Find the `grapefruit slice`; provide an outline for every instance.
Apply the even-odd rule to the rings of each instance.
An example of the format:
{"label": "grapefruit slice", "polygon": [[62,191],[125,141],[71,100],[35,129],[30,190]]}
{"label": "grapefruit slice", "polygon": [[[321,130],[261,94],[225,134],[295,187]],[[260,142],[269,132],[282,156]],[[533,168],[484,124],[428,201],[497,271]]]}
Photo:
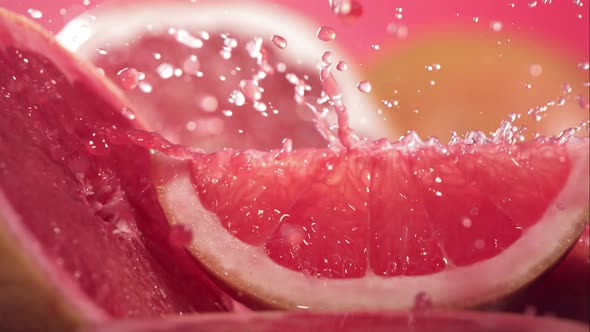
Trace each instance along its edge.
{"label": "grapefruit slice", "polygon": [[[326,142],[314,125],[314,115],[306,104],[310,103],[319,110],[333,108],[327,103],[317,103],[321,96],[320,80],[317,74],[321,55],[327,49],[333,50],[335,59],[350,61],[335,43],[327,44],[315,38],[319,24],[312,24],[302,17],[269,4],[228,1],[209,1],[190,3],[183,1],[130,1],[111,5],[105,4],[84,14],[68,23],[57,37],[63,45],[102,68],[108,77],[126,87],[125,93],[153,130],[173,142],[212,152],[227,148],[265,150],[279,148],[285,138],[291,139],[294,147],[326,147]],[[352,68],[344,73],[337,73],[345,101],[351,110],[351,124],[361,133],[377,139],[390,131],[376,116],[367,110],[376,110],[370,97],[357,91],[358,76]],[[124,76],[130,69],[140,73],[133,88],[124,82]],[[271,41],[275,34],[288,42],[283,50]],[[125,13],[135,13],[131,17]]]}
{"label": "grapefruit slice", "polygon": [[580,332],[587,331],[588,327],[582,324],[560,320],[553,318],[538,318],[521,315],[490,313],[466,312],[455,311],[451,312],[442,312],[435,311],[427,312],[350,313],[344,314],[322,314],[273,312],[238,315],[207,314],[194,317],[186,317],[166,320],[136,321],[122,321],[89,328],[83,332],[147,332],[204,331],[222,332],[227,331],[262,332],[283,331],[287,332],[298,331],[331,331],[354,332],[368,331],[385,332],[393,331],[400,332],[427,332],[431,331],[448,332],[548,332],[559,331]]}
{"label": "grapefruit slice", "polygon": [[108,143],[96,127],[141,128],[141,123],[130,110],[129,104],[113,86],[97,75],[95,68],[69,54],[50,36],[28,20],[0,8],[0,267],[0,331],[71,330],[90,321],[99,321],[117,317],[154,317],[174,313],[227,309],[223,295],[208,279],[184,250],[172,246],[168,240],[169,226],[157,204],[154,187],[144,180],[148,177],[149,152],[129,145],[116,145]]}
{"label": "grapefruit slice", "polygon": [[300,150],[292,152],[227,151],[206,155],[195,155],[192,161],[173,161],[161,155],[154,157],[153,176],[158,189],[160,202],[170,222],[190,228],[194,236],[189,249],[219,280],[255,301],[272,307],[320,310],[372,310],[409,308],[418,294],[427,293],[436,307],[476,306],[509,294],[525,285],[553,264],[571,247],[587,221],[589,189],[589,140],[572,138],[568,143],[548,138],[528,143],[508,144],[486,141],[443,146],[433,141],[421,142],[414,134],[397,143],[382,142],[345,150]]}

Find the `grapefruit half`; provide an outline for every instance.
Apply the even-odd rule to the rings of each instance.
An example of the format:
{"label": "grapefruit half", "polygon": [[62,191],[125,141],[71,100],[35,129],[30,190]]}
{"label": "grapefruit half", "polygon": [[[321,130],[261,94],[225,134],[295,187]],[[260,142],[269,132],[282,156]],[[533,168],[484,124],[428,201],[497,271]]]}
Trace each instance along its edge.
{"label": "grapefruit half", "polygon": [[[315,37],[319,26],[296,14],[265,3],[229,1],[207,1],[192,3],[181,1],[124,1],[119,3],[105,4],[82,15],[68,23],[57,37],[63,45],[103,69],[106,76],[117,82],[121,81],[122,70],[131,69],[140,72],[137,87],[124,91],[153,130],[173,142],[212,152],[227,148],[265,150],[279,148],[285,138],[291,139],[294,147],[326,147],[326,142],[314,125],[314,114],[306,104],[310,104],[321,112],[325,108],[329,110],[328,123],[334,120],[332,106],[325,102],[317,102],[323,97],[318,73],[322,52],[331,50],[336,60],[351,61],[336,43],[326,44]],[[389,133],[389,129],[375,114],[371,98],[357,90],[358,75],[352,67],[349,71],[336,73],[343,93],[343,97],[351,111],[351,125],[364,135],[378,138]],[[272,40],[275,35],[286,40],[286,44],[274,45]]]}

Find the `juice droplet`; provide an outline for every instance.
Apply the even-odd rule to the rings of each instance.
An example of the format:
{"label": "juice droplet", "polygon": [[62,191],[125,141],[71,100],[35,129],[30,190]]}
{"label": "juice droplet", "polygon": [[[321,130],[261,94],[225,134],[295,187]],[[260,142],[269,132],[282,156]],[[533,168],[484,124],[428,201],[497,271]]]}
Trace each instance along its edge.
{"label": "juice droplet", "polygon": [[139,79],[139,72],[134,68],[127,67],[120,70],[117,74],[117,82],[119,86],[125,90],[132,90],[138,85]]}
{"label": "juice droplet", "polygon": [[168,79],[172,77],[174,73],[174,69],[172,65],[168,63],[163,63],[159,65],[156,70],[159,75],[162,79]]}
{"label": "juice droplet", "polygon": [[183,248],[189,245],[192,241],[193,235],[190,229],[184,225],[180,225],[176,224],[177,225],[172,225],[169,234],[169,243],[178,248]]}
{"label": "juice droplet", "polygon": [[336,37],[336,33],[334,29],[330,27],[324,26],[320,28],[319,28],[317,32],[317,38],[322,41],[331,41],[335,39]]}
{"label": "juice droplet", "polygon": [[254,101],[259,101],[262,97],[262,88],[258,86],[258,82],[253,80],[242,80],[240,83],[240,87],[245,97],[246,97]]}
{"label": "juice droplet", "polygon": [[329,5],[333,13],[338,16],[349,19],[350,18],[354,19],[360,17],[362,14],[362,7],[358,1],[354,0],[329,0]]}
{"label": "juice droplet", "polygon": [[282,142],[282,151],[286,153],[292,152],[293,146],[293,142],[291,139],[287,138],[284,138]]}
{"label": "juice droplet", "polygon": [[362,81],[357,84],[357,86],[358,90],[364,93],[370,93],[372,89],[371,83],[368,81]]}
{"label": "juice droplet", "polygon": [[271,39],[272,41],[275,45],[276,46],[281,49],[285,49],[287,46],[287,41],[284,37],[277,35],[273,35],[272,39]]}
{"label": "juice droplet", "polygon": [[578,102],[578,104],[581,108],[586,110],[590,109],[590,104],[587,98],[582,95],[578,95],[576,98]]}
{"label": "juice droplet", "polygon": [[320,80],[322,89],[332,103],[336,111],[338,122],[338,137],[340,142],[345,148],[349,148],[353,147],[354,143],[358,142],[358,138],[354,132],[350,127],[349,122],[349,118],[347,110],[341,99],[342,95],[331,72],[332,58],[332,53],[328,51],[322,55],[322,67],[320,71]]}
{"label": "juice droplet", "polygon": [[336,70],[342,71],[346,71],[348,68],[348,64],[343,61],[339,61],[336,67],[338,69]]}
{"label": "juice droplet", "polygon": [[425,292],[421,292],[417,293],[414,299],[414,303],[413,308],[414,311],[423,312],[431,310],[433,306],[432,301],[429,294]]}
{"label": "juice droplet", "polygon": [[407,37],[408,33],[408,29],[406,25],[396,22],[392,22],[387,25],[386,29],[387,33],[400,39],[404,39]]}
{"label": "juice droplet", "polygon": [[200,68],[200,63],[196,55],[191,55],[184,61],[183,65],[183,69],[186,74],[191,75],[195,75],[199,72]]}
{"label": "juice droplet", "polygon": [[125,117],[130,120],[135,120],[136,116],[134,112],[130,109],[126,107],[123,107],[121,114]]}
{"label": "juice droplet", "polygon": [[41,11],[31,8],[30,7],[27,11],[28,14],[34,19],[38,19],[42,18],[43,14]]}

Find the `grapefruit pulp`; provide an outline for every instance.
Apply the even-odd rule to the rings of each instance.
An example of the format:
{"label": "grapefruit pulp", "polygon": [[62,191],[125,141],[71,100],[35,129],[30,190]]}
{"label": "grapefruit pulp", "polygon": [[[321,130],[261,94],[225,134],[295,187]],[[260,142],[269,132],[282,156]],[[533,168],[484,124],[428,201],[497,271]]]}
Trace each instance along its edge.
{"label": "grapefruit pulp", "polygon": [[54,39],[32,22],[0,8],[0,266],[0,331],[70,330],[88,323],[123,317],[155,317],[171,313],[222,310],[228,308],[225,298],[194,263],[193,259],[181,249],[172,247],[167,239],[169,227],[157,203],[153,186],[147,181],[149,152],[132,146],[109,144],[97,129],[104,126],[130,129],[142,126],[139,119],[135,119],[128,103],[112,85],[96,74],[96,69],[62,49]]}
{"label": "grapefruit pulp", "polygon": [[260,302],[276,307],[321,310],[395,309],[411,307],[417,294],[426,292],[437,307],[475,306],[507,295],[525,285],[553,264],[572,244],[587,222],[588,196],[588,138],[572,138],[567,144],[556,138],[547,138],[528,143],[508,144],[486,141],[441,145],[432,140],[423,143],[413,134],[398,142],[381,141],[350,149],[281,151],[226,151],[213,154],[196,154],[191,161],[173,161],[161,155],[154,158],[153,173],[162,206],[170,222],[190,228],[194,234],[189,249],[217,278]]}

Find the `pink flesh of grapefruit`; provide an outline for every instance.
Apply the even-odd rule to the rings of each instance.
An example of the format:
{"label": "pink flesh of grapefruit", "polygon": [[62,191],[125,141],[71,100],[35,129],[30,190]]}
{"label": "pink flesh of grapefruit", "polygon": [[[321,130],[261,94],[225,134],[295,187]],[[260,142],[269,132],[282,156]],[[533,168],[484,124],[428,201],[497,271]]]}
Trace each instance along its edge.
{"label": "pink flesh of grapefruit", "polygon": [[[219,310],[227,308],[220,291],[208,280],[186,252],[169,244],[167,236],[169,227],[157,203],[153,186],[147,181],[149,157],[147,151],[128,145],[110,146],[93,126],[113,126],[124,128],[139,126],[138,121],[130,121],[131,114],[120,94],[95,74],[95,69],[66,52],[49,36],[29,21],[0,9],[0,133],[0,239],[12,245],[2,246],[0,278],[4,295],[0,297],[0,329],[9,331],[13,328],[32,329],[37,324],[60,325],[60,319],[54,319],[48,324],[38,315],[59,316],[65,312],[72,326],[87,320],[103,320],[112,317],[152,317],[170,313]],[[48,312],[36,312],[35,303],[46,303]],[[31,318],[24,325],[16,326],[11,324],[23,324],[22,315],[28,312]]]}

